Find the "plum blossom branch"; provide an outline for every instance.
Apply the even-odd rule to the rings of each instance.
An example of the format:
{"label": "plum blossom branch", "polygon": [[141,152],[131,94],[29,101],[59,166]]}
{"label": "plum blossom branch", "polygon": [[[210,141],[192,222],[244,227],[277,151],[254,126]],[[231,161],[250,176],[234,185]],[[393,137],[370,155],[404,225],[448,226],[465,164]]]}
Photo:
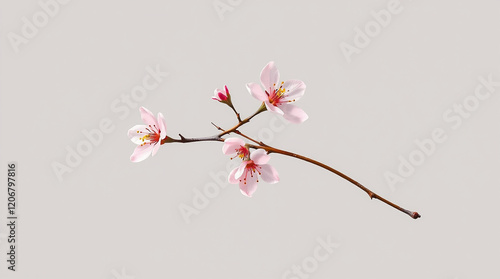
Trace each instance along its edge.
{"label": "plum blossom branch", "polygon": [[[275,168],[268,164],[270,154],[275,153],[294,158],[314,164],[335,174],[348,181],[368,194],[371,199],[376,199],[406,214],[414,219],[421,217],[418,212],[408,210],[384,198],[345,174],[325,164],[305,156],[272,147],[241,132],[239,128],[264,111],[268,111],[282,116],[287,120],[293,123],[301,123],[308,119],[308,115],[300,108],[291,104],[301,98],[304,94],[306,86],[301,80],[289,80],[279,83],[279,72],[272,61],[262,70],[260,80],[262,84],[248,83],[246,86],[250,94],[261,102],[260,107],[251,115],[243,119],[233,105],[227,85],[222,89],[215,89],[213,99],[230,107],[235,114],[238,122],[231,128],[226,130],[212,123],[220,133],[212,136],[189,138],[179,134],[179,138],[167,137],[165,119],[160,112],[156,118],[147,108],[140,107],[141,117],[145,125],[136,125],[129,130],[128,134],[132,141],[138,145],[130,159],[134,162],[138,162],[156,154],[160,146],[167,143],[187,143],[211,141],[216,142],[223,142],[222,152],[227,155],[232,156],[231,159],[240,158],[242,163],[229,174],[228,181],[233,184],[238,184],[242,193],[250,198],[256,190],[259,179],[271,184],[279,182],[279,175]],[[229,138],[223,137],[233,133],[254,143],[252,144],[247,143],[239,137]]]}

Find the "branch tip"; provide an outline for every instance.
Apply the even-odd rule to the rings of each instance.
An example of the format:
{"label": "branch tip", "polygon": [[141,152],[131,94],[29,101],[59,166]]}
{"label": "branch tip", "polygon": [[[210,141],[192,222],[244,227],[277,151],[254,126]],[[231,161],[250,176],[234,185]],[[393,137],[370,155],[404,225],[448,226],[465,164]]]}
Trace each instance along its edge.
{"label": "branch tip", "polygon": [[224,132],[226,131],[212,122],[210,123],[217,129]]}

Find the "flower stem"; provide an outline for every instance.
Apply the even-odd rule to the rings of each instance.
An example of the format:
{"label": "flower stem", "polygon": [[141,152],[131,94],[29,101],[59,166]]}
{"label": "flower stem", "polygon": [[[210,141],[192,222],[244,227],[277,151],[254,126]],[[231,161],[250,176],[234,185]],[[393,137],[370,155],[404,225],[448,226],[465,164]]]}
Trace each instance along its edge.
{"label": "flower stem", "polygon": [[238,113],[236,109],[235,109],[233,104],[228,105],[230,106],[230,107],[234,112],[237,118],[238,122],[241,122],[242,121],[240,117],[240,113]]}
{"label": "flower stem", "polygon": [[414,219],[421,217],[419,213],[408,210],[397,205],[375,193],[350,177],[339,171],[331,167],[320,162],[304,156],[283,150],[275,148],[265,145],[254,145],[248,144],[247,146],[251,148],[258,149],[263,149],[271,153],[276,153],[296,158],[314,164],[323,168],[343,178],[356,186],[365,192],[369,195],[370,199],[377,199],[398,210],[408,215]]}

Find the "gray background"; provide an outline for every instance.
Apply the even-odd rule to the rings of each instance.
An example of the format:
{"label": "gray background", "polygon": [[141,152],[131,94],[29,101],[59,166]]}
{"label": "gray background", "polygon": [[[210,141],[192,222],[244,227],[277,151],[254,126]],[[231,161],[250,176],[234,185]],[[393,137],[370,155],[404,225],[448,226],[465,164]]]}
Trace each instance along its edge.
{"label": "gray background", "polygon": [[[500,247],[498,213],[499,179],[497,175],[500,164],[499,87],[455,130],[442,114],[474,93],[479,77],[491,74],[493,80],[500,80],[500,41],[499,37],[500,5],[499,1],[399,1],[403,10],[348,63],[339,46],[343,42],[353,44],[356,27],[362,28],[374,18],[369,12],[385,9],[390,1],[221,1],[233,7],[220,18],[212,1],[70,1],[16,53],[8,38],[10,31],[20,35],[24,17],[30,18],[41,9],[37,1],[0,1],[0,56],[1,181],[6,181],[6,162],[17,161],[19,186],[18,272],[6,271],[6,185],[1,189],[0,272],[2,278],[282,278],[287,270],[313,257],[318,238],[332,238],[339,246],[307,276],[311,278],[409,278],[413,279],[500,278],[498,265]],[[178,210],[181,204],[191,206],[195,191],[214,181],[210,173],[225,172],[228,158],[222,154],[220,142],[162,146],[157,155],[140,163],[130,163],[129,157],[135,147],[126,136],[127,129],[142,122],[136,107],[126,116],[111,110],[112,103],[141,83],[148,67],[159,67],[170,74],[138,104],[166,115],[168,135],[202,136],[217,133],[209,121],[228,128],[236,121],[230,110],[210,99],[214,88],[229,85],[235,104],[244,116],[253,112],[260,104],[247,93],[244,84],[258,81],[261,68],[274,59],[283,79],[302,79],[307,85],[306,94],[297,104],[311,116],[304,124],[283,126],[268,113],[259,116],[242,130],[253,136],[264,135],[270,144],[314,158],[340,169],[384,196],[424,216],[416,221],[377,201],[370,201],[366,194],[333,174],[301,161],[273,154],[271,162],[279,172],[282,181],[274,185],[261,183],[253,199],[242,196],[236,184],[225,187],[187,224]],[[388,171],[396,173],[400,155],[406,158],[416,147],[414,140],[428,138],[435,128],[442,128],[448,137],[405,181],[390,188],[383,174]],[[54,162],[65,163],[66,147],[74,148],[85,139],[81,130],[93,130],[107,117],[115,128],[60,182],[51,167]],[[281,128],[271,130],[270,123]]]}

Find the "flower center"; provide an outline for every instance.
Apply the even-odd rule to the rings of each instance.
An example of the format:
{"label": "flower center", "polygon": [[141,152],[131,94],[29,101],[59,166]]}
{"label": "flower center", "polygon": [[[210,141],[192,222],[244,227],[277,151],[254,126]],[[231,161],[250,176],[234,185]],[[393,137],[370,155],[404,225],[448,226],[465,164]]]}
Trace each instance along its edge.
{"label": "flower center", "polygon": [[137,131],[137,133],[144,134],[143,136],[139,138],[142,142],[141,146],[143,146],[147,144],[154,144],[160,141],[160,129],[157,128],[156,125],[149,125],[149,128],[144,129],[149,132],[147,134],[142,131]]}
{"label": "flower center", "polygon": [[247,147],[239,145],[241,146],[237,149],[235,149],[237,155],[230,159],[233,159],[237,157],[238,157],[243,160],[246,158],[249,158],[249,151]]}
{"label": "flower center", "polygon": [[[247,178],[250,173],[250,177],[253,177],[257,172],[260,176],[261,174],[260,170],[261,168],[261,167],[250,160],[245,167],[245,170],[241,180],[240,178],[240,182],[243,181],[245,185],[247,182]],[[258,182],[259,182],[258,178],[257,181]]]}
{"label": "flower center", "polygon": [[[284,82],[281,82],[280,87],[278,88],[276,88],[276,84],[273,84],[274,91],[270,94],[266,91],[267,96],[268,94],[269,102],[275,106],[277,106],[284,102],[282,99],[287,91],[284,86]],[[291,102],[293,101],[288,101]]]}

